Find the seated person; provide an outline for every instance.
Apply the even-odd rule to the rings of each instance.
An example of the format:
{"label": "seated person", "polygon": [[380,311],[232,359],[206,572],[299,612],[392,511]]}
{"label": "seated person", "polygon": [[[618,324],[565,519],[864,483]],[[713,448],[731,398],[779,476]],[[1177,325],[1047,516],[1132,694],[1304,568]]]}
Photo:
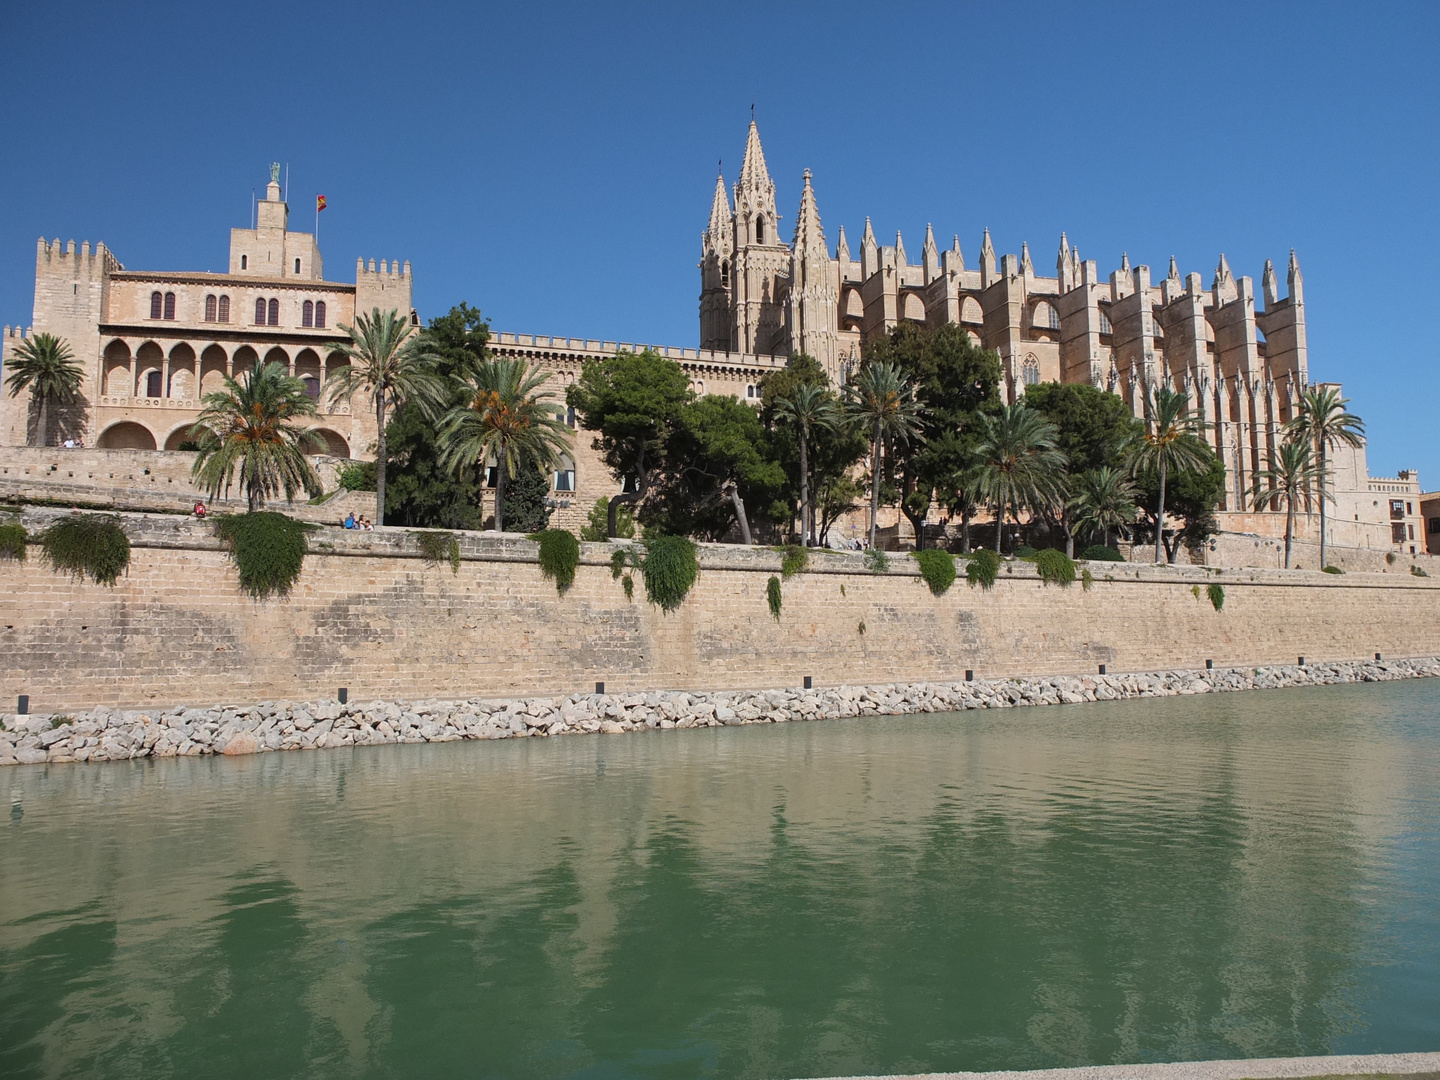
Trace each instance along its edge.
{"label": "seated person", "polygon": [[203,501],[197,501],[194,506],[193,513],[198,518],[204,518],[206,514],[206,507]]}
{"label": "seated person", "polygon": [[347,515],[343,523],[343,528],[350,530],[356,529],[357,525],[353,511]]}

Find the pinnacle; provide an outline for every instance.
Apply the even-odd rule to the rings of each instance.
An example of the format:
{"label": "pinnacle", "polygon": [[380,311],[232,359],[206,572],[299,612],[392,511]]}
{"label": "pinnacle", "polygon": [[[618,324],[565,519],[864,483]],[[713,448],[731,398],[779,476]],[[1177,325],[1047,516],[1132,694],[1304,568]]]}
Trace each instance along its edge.
{"label": "pinnacle", "polygon": [[802,196],[795,229],[793,246],[797,254],[821,249],[828,252],[812,186],[810,172],[806,168],[804,175]]}
{"label": "pinnacle", "polygon": [[745,152],[738,183],[742,186],[770,185],[770,180],[756,124],[752,118],[749,128]]}
{"label": "pinnacle", "polygon": [[728,193],[722,176],[717,176],[716,186],[710,215],[708,231],[715,237],[730,229],[732,219]]}

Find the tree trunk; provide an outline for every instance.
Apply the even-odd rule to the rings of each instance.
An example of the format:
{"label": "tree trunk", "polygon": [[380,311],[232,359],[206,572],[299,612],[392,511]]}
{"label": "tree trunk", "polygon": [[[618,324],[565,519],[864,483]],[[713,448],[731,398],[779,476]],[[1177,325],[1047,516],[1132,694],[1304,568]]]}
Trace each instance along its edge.
{"label": "tree trunk", "polygon": [[637,461],[636,490],[628,493],[623,492],[611,498],[607,508],[607,536],[611,539],[616,538],[618,527],[618,507],[623,504],[636,504],[643,498],[648,486],[648,473],[645,466],[645,455],[642,447]]}
{"label": "tree trunk", "polygon": [[386,465],[387,457],[387,449],[385,425],[385,402],[384,391],[382,390],[376,395],[377,437],[376,483],[376,516],[375,523],[378,527],[384,525]]}
{"label": "tree trunk", "polygon": [[880,476],[880,458],[881,436],[878,422],[872,442],[871,469],[872,473],[871,486],[869,542],[870,548],[874,549],[876,545],[878,508]]}
{"label": "tree trunk", "polygon": [[39,446],[44,447],[48,445],[48,412],[49,394],[44,394],[38,394],[39,410],[37,421],[37,442]]}
{"label": "tree trunk", "polygon": [[[1293,493],[1287,497],[1287,522],[1285,536],[1285,567],[1288,571],[1291,566],[1291,555],[1294,520],[1294,498]],[[1322,569],[1324,564],[1322,556]]]}
{"label": "tree trunk", "polygon": [[962,506],[961,513],[961,552],[965,554],[970,554],[970,522],[971,514],[968,503]]}
{"label": "tree trunk", "polygon": [[1327,466],[1327,448],[1325,442],[1321,440],[1319,446],[1319,456],[1320,472],[1319,481],[1320,525],[1320,570],[1327,566],[1326,519],[1325,493]]}
{"label": "tree trunk", "polygon": [[496,481],[495,530],[503,533],[503,513],[504,491],[507,471],[506,467],[507,447],[502,444],[497,455]]}
{"label": "tree trunk", "polygon": [[1162,453],[1159,464],[1159,496],[1157,510],[1155,548],[1155,564],[1159,565],[1162,561],[1162,552],[1164,548],[1164,511],[1167,473],[1166,466],[1166,461]]}
{"label": "tree trunk", "polygon": [[727,486],[741,531],[743,543],[748,547],[753,543],[743,502],[739,494],[737,484],[731,482]]}
{"label": "tree trunk", "polygon": [[806,426],[802,423],[800,430],[800,440],[799,445],[800,465],[801,540],[802,546],[810,546],[812,542],[813,521],[809,506],[808,459],[807,433]]}

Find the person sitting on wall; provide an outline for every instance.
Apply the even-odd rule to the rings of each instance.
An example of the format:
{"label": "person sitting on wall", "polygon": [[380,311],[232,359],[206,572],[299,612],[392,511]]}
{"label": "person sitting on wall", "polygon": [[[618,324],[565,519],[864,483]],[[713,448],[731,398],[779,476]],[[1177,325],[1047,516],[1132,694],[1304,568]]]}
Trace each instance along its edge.
{"label": "person sitting on wall", "polygon": [[348,530],[352,530],[358,528],[353,511],[347,515],[347,516],[343,523],[343,527]]}
{"label": "person sitting on wall", "polygon": [[198,518],[204,518],[206,514],[207,509],[203,501],[197,501],[194,506],[193,513]]}

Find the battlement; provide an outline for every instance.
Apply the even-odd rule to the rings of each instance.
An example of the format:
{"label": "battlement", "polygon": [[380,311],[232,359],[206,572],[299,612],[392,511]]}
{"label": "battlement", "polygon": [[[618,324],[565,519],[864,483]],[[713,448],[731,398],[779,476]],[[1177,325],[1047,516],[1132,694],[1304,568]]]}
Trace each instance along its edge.
{"label": "battlement", "polygon": [[123,266],[103,243],[97,243],[92,250],[90,241],[83,241],[78,249],[73,238],[63,245],[59,237],[49,243],[41,236],[37,242],[37,273],[56,273],[73,276],[93,276],[123,270]]}
{"label": "battlement", "polygon": [[365,278],[379,277],[397,281],[408,281],[412,278],[411,264],[407,259],[403,264],[398,260],[389,261],[381,259],[377,270],[376,260],[372,257],[368,262],[368,268],[363,258],[357,258],[356,277],[357,285]]}
{"label": "battlement", "polygon": [[621,351],[634,353],[649,350],[675,362],[752,369],[756,368],[773,369],[784,368],[788,358],[782,355],[741,353],[722,350],[689,348],[598,340],[499,332],[492,335],[488,347],[499,352],[520,351],[545,351],[555,353],[577,354],[587,359],[605,359]]}

